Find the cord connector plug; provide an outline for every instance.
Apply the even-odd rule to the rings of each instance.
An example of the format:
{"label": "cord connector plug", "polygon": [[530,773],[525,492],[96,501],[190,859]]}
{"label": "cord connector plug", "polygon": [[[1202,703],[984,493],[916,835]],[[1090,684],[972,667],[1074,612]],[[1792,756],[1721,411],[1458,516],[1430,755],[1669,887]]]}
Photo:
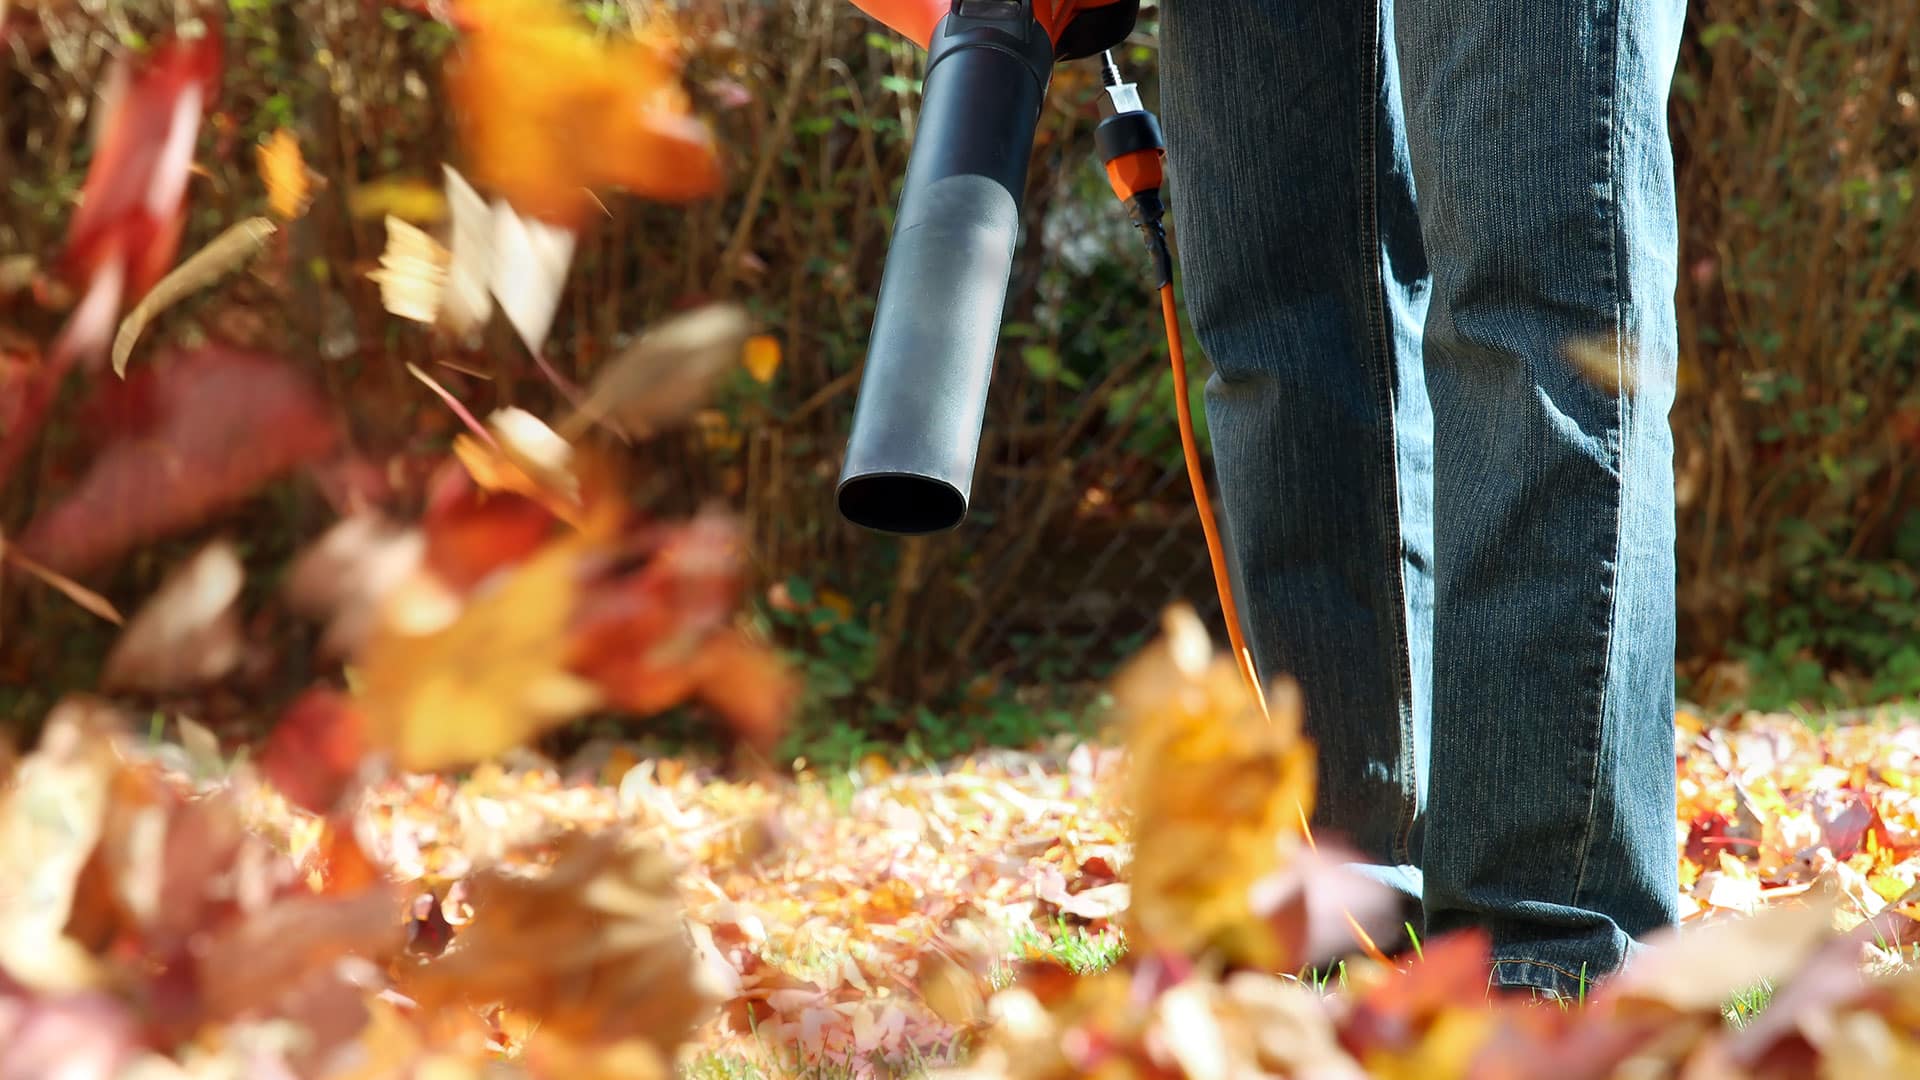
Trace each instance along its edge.
{"label": "cord connector plug", "polygon": [[1103,118],[1094,131],[1096,146],[1113,190],[1136,226],[1141,229],[1155,264],[1156,288],[1171,281],[1171,263],[1163,223],[1165,209],[1160,190],[1164,182],[1165,143],[1157,118],[1142,106],[1136,84],[1121,81],[1109,55],[1105,60],[1099,105]]}

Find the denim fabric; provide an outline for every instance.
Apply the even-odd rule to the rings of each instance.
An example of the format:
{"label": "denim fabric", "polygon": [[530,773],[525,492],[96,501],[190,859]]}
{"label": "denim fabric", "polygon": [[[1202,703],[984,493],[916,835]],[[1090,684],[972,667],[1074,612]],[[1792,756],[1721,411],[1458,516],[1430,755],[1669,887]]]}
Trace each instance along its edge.
{"label": "denim fabric", "polygon": [[[1673,709],[1675,538],[1670,410],[1675,386],[1677,221],[1665,105],[1684,18],[1684,0],[1173,0],[1162,7],[1162,109],[1169,149],[1169,194],[1190,320],[1215,369],[1205,394],[1223,516],[1250,641],[1262,678],[1296,677],[1323,764],[1316,830],[1348,841],[1420,899],[1427,935],[1480,927],[1494,940],[1493,983],[1569,993],[1620,968],[1642,936],[1675,920]],[[1568,348],[1583,344],[1612,377],[1584,375]]]}

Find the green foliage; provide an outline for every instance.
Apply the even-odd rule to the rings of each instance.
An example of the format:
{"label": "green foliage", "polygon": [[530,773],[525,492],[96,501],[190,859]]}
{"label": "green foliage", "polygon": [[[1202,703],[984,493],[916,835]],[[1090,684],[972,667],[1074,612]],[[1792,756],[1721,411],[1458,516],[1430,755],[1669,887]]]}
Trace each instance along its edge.
{"label": "green foliage", "polygon": [[1681,480],[1682,652],[1725,653],[1745,659],[1753,676],[1756,708],[1878,702],[1920,693],[1913,570],[1920,529],[1905,508],[1913,504],[1911,416],[1920,361],[1920,215],[1914,214],[1917,157],[1911,117],[1920,52],[1908,0],[1821,0],[1789,6],[1766,0],[1710,0],[1693,6],[1675,88],[1674,129],[1683,226],[1680,282],[1682,391],[1672,414]]}
{"label": "green foliage", "polygon": [[[1828,539],[1803,527],[1789,527],[1797,564],[1786,576],[1785,603],[1774,597],[1760,597],[1749,609],[1736,655],[1746,662],[1755,679],[1748,706],[1764,710],[1877,705],[1920,697],[1920,572],[1908,561],[1862,561],[1834,551]],[[1909,529],[1920,530],[1920,514],[1909,514]],[[1835,677],[1833,672],[1860,673],[1855,678]]]}

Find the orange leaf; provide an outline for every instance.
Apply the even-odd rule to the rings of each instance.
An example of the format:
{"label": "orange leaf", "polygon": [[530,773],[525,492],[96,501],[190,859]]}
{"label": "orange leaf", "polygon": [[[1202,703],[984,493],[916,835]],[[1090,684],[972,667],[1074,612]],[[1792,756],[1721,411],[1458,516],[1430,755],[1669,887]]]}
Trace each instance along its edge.
{"label": "orange leaf", "polygon": [[743,361],[748,371],[756,381],[765,384],[772,380],[780,365],[782,358],[781,346],[778,340],[768,335],[756,335],[749,338],[745,345]]}
{"label": "orange leaf", "polygon": [[290,706],[264,746],[260,765],[263,775],[293,804],[314,813],[327,813],[336,806],[358,768],[365,750],[364,719],[345,696],[323,688],[306,692]]}
{"label": "orange leaf", "polygon": [[681,202],[713,193],[722,181],[712,132],[691,115],[690,97],[679,81],[679,58],[669,42],[657,39],[603,40],[558,0],[469,0],[458,5],[458,19],[468,32],[446,75],[460,137],[471,159],[473,179],[503,196],[519,212],[555,224],[576,228],[599,209],[590,190],[619,187],[644,198]]}
{"label": "orange leaf", "polygon": [[255,155],[257,167],[268,194],[269,209],[282,220],[293,220],[303,215],[311,200],[311,181],[296,135],[281,127],[267,140],[256,147]]}

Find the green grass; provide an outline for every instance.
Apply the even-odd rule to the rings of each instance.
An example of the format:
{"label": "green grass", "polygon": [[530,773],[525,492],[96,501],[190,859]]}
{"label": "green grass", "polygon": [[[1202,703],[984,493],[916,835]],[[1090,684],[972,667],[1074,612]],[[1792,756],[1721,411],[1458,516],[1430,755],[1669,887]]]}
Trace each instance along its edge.
{"label": "green grass", "polygon": [[[1054,960],[1076,974],[1087,975],[1104,971],[1118,961],[1126,952],[1126,943],[1115,929],[1092,934],[1083,927],[1071,926],[1063,919],[1056,921],[1054,932],[1050,935],[1032,927],[1020,927],[1013,936],[1016,957],[1038,953]],[[1006,978],[1011,979],[1010,967]]]}
{"label": "green grass", "polygon": [[1753,986],[1735,994],[1723,1008],[1723,1014],[1728,1024],[1736,1029],[1746,1027],[1770,1002],[1776,990],[1771,981],[1763,980]]}

